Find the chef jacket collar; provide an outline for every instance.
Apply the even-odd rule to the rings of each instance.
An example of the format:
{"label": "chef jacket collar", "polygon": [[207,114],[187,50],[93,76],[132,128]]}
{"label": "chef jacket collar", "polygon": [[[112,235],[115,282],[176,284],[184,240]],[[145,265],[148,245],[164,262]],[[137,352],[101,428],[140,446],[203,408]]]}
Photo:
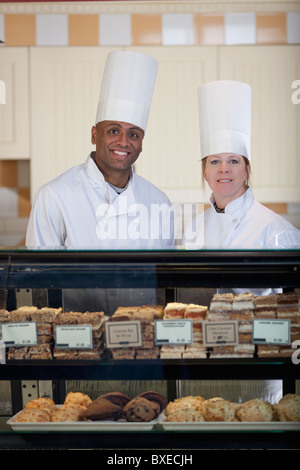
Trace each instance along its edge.
{"label": "chef jacket collar", "polygon": [[[228,204],[226,205],[225,210],[225,214],[228,215],[233,215],[240,218],[241,217],[250,209],[254,201],[253,193],[252,192],[251,188],[248,188],[245,193],[244,193],[238,198],[232,201]],[[215,199],[212,193],[210,200],[211,205],[213,210],[217,214],[214,207]],[[220,216],[224,215],[224,213],[222,214],[221,212]]]}
{"label": "chef jacket collar", "polygon": [[[94,184],[107,184],[107,183],[102,173],[97,166],[93,157],[93,152],[91,152],[88,157],[85,163],[84,164],[88,177],[92,180]],[[128,184],[126,190],[132,184],[134,177],[134,173],[132,167],[131,169],[130,176]]]}
{"label": "chef jacket collar", "polygon": [[108,218],[123,215],[133,215],[137,212],[134,190],[133,192],[134,173],[132,167],[131,169],[130,178],[126,189],[122,193],[118,195],[105,180],[103,175],[97,166],[93,158],[91,153],[84,164],[88,177],[92,182],[93,187],[101,186],[105,189],[106,210],[103,206],[103,215]]}

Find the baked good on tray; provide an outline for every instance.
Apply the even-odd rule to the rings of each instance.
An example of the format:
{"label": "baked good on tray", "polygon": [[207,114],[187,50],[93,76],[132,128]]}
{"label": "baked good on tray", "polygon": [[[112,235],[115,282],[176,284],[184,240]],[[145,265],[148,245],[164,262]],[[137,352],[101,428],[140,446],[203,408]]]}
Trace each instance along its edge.
{"label": "baked good on tray", "polygon": [[300,421],[300,395],[294,394],[287,394],[282,397],[280,401],[276,404],[274,408],[275,408],[276,416],[279,421]]}
{"label": "baked good on tray", "polygon": [[160,406],[158,402],[154,402],[140,396],[138,396],[127,403],[123,409],[123,413],[122,415],[127,421],[132,422],[148,422],[156,418],[160,412]]}
{"label": "baked good on tray", "polygon": [[219,421],[223,422],[224,421],[228,422],[229,421],[238,421],[235,414],[237,406],[233,403],[220,397],[214,397],[204,401],[202,407],[204,417],[206,421],[215,421],[213,422]]}
{"label": "baked good on tray", "polygon": [[269,403],[262,400],[258,398],[253,399],[249,400],[240,405],[236,413],[237,418],[241,421],[254,422],[268,422],[274,420],[274,411],[273,406]]}

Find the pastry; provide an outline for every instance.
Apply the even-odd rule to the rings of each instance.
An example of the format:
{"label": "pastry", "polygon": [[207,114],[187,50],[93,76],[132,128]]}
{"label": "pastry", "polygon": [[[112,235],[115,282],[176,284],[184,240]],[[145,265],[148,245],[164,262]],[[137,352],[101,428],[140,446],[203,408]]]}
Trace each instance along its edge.
{"label": "pastry", "polygon": [[233,403],[220,397],[215,397],[204,401],[203,406],[202,404],[203,414],[206,421],[216,421],[225,422],[223,421],[229,422],[237,420],[235,415],[236,407]]}
{"label": "pastry", "polygon": [[159,410],[160,412],[164,409],[166,405],[166,401],[164,396],[161,394],[157,392],[153,391],[147,391],[142,393],[141,392],[138,396],[138,397],[142,397],[152,402],[158,403],[159,405]]}
{"label": "pastry", "polygon": [[276,295],[270,294],[272,295],[262,296],[258,296],[254,298],[254,309],[255,317],[260,318],[276,318],[277,310],[277,300]]}
{"label": "pastry", "polygon": [[35,407],[27,407],[29,408],[25,408],[19,413],[18,414],[15,419],[16,422],[50,422],[50,415],[49,411]]}
{"label": "pastry", "polygon": [[100,396],[99,398],[104,398],[117,405],[121,407],[124,407],[130,400],[130,398],[121,392],[116,391],[114,392],[109,392]]}
{"label": "pastry", "polygon": [[237,294],[235,295],[232,302],[232,308],[233,312],[240,311],[253,311],[254,307],[254,297],[252,292],[243,292],[245,293]]}
{"label": "pastry", "polygon": [[80,421],[84,419],[84,414],[87,408],[86,407],[79,404],[72,403],[70,404],[65,404],[61,407],[51,414],[51,421],[54,422],[75,421]]}
{"label": "pastry", "polygon": [[241,404],[237,410],[236,413],[237,418],[241,421],[256,422],[265,422],[272,421],[274,416],[274,411],[272,405],[269,403],[257,398],[255,398]]}
{"label": "pastry", "polygon": [[188,304],[185,309],[184,316],[185,319],[199,320],[199,319],[203,320],[205,319],[207,314],[208,308],[209,307],[205,306],[194,304]]}
{"label": "pastry", "polygon": [[137,397],[127,403],[123,410],[123,416],[127,421],[134,422],[148,422],[154,419],[157,415],[158,405],[142,397]]}
{"label": "pastry", "polygon": [[204,422],[205,420],[202,412],[186,405],[185,405],[174,411],[171,413],[169,413],[166,419],[167,422]]}
{"label": "pastry", "polygon": [[232,305],[234,297],[234,294],[230,293],[225,293],[221,294],[214,294],[212,299],[210,303],[209,311],[212,312],[231,312],[232,310]]}
{"label": "pastry", "polygon": [[49,412],[51,414],[52,412],[57,410],[57,409],[56,405],[52,399],[44,397],[39,397],[39,398],[28,401],[24,409],[28,409],[33,407],[41,410],[45,410]]}
{"label": "pastry", "polygon": [[275,406],[276,415],[279,421],[300,421],[300,395],[294,394],[285,394],[281,399]]}
{"label": "pastry", "polygon": [[116,420],[122,417],[122,407],[112,402],[106,398],[98,397],[88,406],[83,415],[86,419],[93,420],[93,421],[98,420]]}
{"label": "pastry", "polygon": [[92,402],[91,398],[87,395],[81,392],[69,392],[66,396],[64,402],[64,404],[74,404],[83,406],[88,407]]}
{"label": "pastry", "polygon": [[164,311],[164,319],[180,319],[184,318],[184,314],[186,309],[187,304],[183,303],[175,302],[170,302],[165,306]]}

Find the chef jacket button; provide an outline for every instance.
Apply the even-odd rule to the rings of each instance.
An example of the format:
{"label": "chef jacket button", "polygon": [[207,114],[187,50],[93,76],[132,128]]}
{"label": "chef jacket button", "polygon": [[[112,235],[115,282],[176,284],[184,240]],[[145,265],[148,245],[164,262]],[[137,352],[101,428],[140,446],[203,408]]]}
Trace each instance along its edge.
{"label": "chef jacket button", "polygon": [[234,223],[238,222],[237,221],[237,218],[235,218],[231,221]]}

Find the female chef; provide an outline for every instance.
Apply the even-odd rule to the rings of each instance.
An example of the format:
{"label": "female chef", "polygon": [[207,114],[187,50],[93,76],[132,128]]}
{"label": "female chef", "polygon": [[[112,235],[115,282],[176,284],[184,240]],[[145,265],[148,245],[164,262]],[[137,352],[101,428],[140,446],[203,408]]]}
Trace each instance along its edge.
{"label": "female chef", "polygon": [[[213,192],[210,199],[211,207],[198,217],[203,219],[203,223],[191,224],[190,228],[185,232],[184,241],[187,247],[223,249],[266,249],[295,248],[300,247],[300,232],[286,220],[256,201],[249,185],[250,168],[251,90],[249,84],[232,81],[217,81],[201,85],[198,90],[202,171],[203,177]],[[267,381],[253,381],[245,387],[244,382],[240,384],[241,394],[248,392],[274,402],[282,397],[282,384],[280,380],[269,380]],[[232,289],[234,293],[250,290],[256,295],[269,295],[273,290],[263,286],[263,289]],[[197,232],[193,229],[197,226]]]}
{"label": "female chef", "polygon": [[263,249],[290,248],[300,247],[300,231],[293,226],[285,219],[256,201],[248,183],[250,174],[251,88],[247,83],[226,80],[207,83],[199,87],[198,94],[202,173],[212,192],[210,200],[211,206],[204,214],[203,224],[197,223],[197,228],[202,226],[202,230],[193,233],[194,224],[185,232],[184,241],[185,245],[209,248]]}

